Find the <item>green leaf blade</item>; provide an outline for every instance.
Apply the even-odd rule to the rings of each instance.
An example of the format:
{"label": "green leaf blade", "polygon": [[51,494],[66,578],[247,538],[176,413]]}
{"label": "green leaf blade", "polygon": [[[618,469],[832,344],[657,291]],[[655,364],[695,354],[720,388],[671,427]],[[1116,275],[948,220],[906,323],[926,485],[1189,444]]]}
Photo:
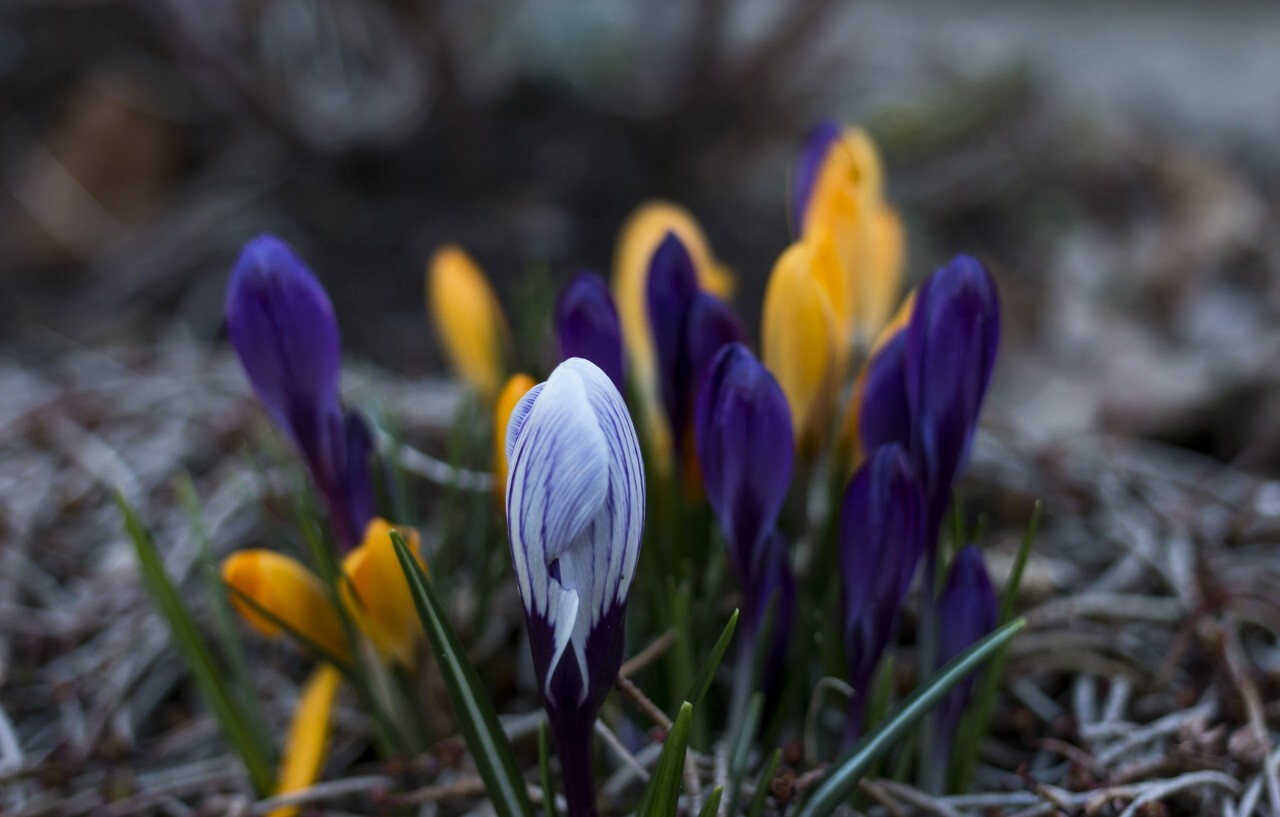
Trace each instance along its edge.
{"label": "green leaf blade", "polygon": [[735,609],[713,648],[696,675],[687,695],[686,700],[696,707],[700,705],[709,688],[720,665],[734,634],[739,616],[739,610]]}
{"label": "green leaf blade", "polygon": [[834,762],[796,817],[826,817],[834,812],[852,792],[859,781],[881,755],[887,751],[938,703],[943,696],[1013,638],[1026,624],[1025,619],[1017,619],[992,632],[951,661],[901,704],[877,729],[863,737],[840,759]]}
{"label": "green leaf blade", "polygon": [[670,730],[647,788],[640,808],[637,812],[639,817],[674,817],[678,806],[683,779],[684,764],[687,751],[693,707],[689,702],[684,702]]}
{"label": "green leaf blade", "polygon": [[489,698],[456,633],[449,622],[427,576],[398,532],[392,531],[391,537],[432,650],[440,669],[451,704],[497,813],[533,817],[534,812],[508,742]]}

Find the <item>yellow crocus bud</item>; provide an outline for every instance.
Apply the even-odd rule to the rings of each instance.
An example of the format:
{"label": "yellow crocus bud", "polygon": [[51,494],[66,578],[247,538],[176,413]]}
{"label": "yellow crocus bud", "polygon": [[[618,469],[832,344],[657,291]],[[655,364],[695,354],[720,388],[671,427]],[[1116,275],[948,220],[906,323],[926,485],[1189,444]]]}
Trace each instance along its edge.
{"label": "yellow crocus bud", "polygon": [[[283,753],[275,794],[283,794],[308,788],[318,779],[327,755],[333,708],[340,685],[341,676],[338,670],[329,664],[320,664],[306,683],[291,722]],[[287,806],[268,813],[268,817],[292,817],[298,813],[299,806]]]}
{"label": "yellow crocus bud", "polygon": [[655,251],[669,233],[674,233],[690,255],[702,289],[721,298],[731,295],[735,285],[733,273],[715,258],[705,234],[691,213],[681,206],[662,200],[651,200],[642,204],[632,212],[622,226],[615,254],[612,287],[633,379],[639,391],[644,425],[660,470],[669,470],[671,462],[672,436],[660,404],[657,383],[656,360],[647,307],[647,284],[650,265]]}
{"label": "yellow crocus bud", "polygon": [[502,390],[495,404],[493,434],[493,458],[494,488],[499,497],[505,497],[508,466],[506,451],[506,434],[511,415],[516,405],[524,395],[537,384],[532,377],[522,373],[518,373],[510,378]]}
{"label": "yellow crocus bud", "polygon": [[[411,592],[390,537],[392,526],[383,519],[375,518],[367,524],[362,544],[345,557],[342,568],[347,580],[341,583],[340,591],[344,606],[352,619],[367,636],[384,658],[408,666],[412,665],[414,649],[421,627]],[[425,571],[426,567],[419,553],[420,540],[416,530],[396,527]]]}
{"label": "yellow crocus bud", "polygon": [[811,453],[822,440],[829,422],[835,392],[838,331],[828,295],[813,273],[813,248],[798,242],[784,251],[773,268],[764,296],[762,331],[762,361],[778,380],[790,407],[797,446],[802,454]]}
{"label": "yellow crocus bud", "polygon": [[450,244],[439,248],[432,257],[427,270],[427,302],[447,358],[455,371],[486,403],[492,404],[504,380],[511,341],[510,331],[500,304],[481,269],[471,257],[458,246]]}
{"label": "yellow crocus bud", "polygon": [[851,340],[865,343],[876,337],[891,313],[901,287],[904,255],[904,237],[901,223],[896,212],[883,201],[883,171],[880,157],[871,138],[859,128],[847,128],[827,153],[811,194],[803,238],[812,242],[822,242],[824,233],[830,235],[851,294],[848,303],[850,310],[846,313],[835,303],[838,318]]}
{"label": "yellow crocus bud", "polygon": [[247,549],[232,554],[223,562],[222,571],[224,580],[232,591],[230,595],[232,603],[250,625],[264,635],[276,637],[282,630],[300,636],[338,660],[346,661],[349,655],[348,644],[341,621],[321,581],[301,563],[290,557],[267,549]]}

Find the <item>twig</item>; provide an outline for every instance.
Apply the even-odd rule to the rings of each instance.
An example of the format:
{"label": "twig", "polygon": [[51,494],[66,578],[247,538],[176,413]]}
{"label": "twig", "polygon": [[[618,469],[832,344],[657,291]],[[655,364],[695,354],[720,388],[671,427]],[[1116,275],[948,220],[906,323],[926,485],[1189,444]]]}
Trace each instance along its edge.
{"label": "twig", "polygon": [[364,775],[317,783],[305,789],[278,795],[258,801],[253,806],[251,813],[256,816],[267,814],[279,808],[322,802],[357,794],[373,794],[395,787],[395,779],[385,775]]}
{"label": "twig", "polygon": [[616,680],[615,684],[619,691],[636,704],[653,723],[668,733],[672,727],[672,722],[661,709],[649,699],[644,694],[637,686],[626,678],[620,675]]}
{"label": "twig", "polygon": [[619,677],[627,678],[647,666],[663,654],[671,647],[677,637],[674,629],[668,629],[648,644],[638,653],[626,661],[619,670]]}

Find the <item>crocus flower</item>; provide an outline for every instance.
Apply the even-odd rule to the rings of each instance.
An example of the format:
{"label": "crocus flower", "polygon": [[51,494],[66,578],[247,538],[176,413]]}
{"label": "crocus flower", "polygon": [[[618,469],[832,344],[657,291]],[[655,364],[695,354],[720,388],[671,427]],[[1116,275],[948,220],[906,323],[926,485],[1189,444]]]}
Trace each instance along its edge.
{"label": "crocus flower", "polygon": [[555,322],[561,358],[579,357],[591,360],[607,374],[621,393],[625,391],[625,358],[618,314],[606,283],[598,274],[587,271],[578,272],[561,293],[555,306]]}
{"label": "crocus flower", "polygon": [[506,447],[506,431],[513,411],[519,402],[536,384],[532,377],[523,373],[517,373],[510,378],[500,393],[495,405],[494,414],[493,442],[494,446],[493,466],[495,489],[505,505],[505,497],[508,466]]}
{"label": "crocus flower", "polygon": [[[957,552],[951,562],[946,581],[937,604],[939,623],[937,665],[942,666],[995,629],[997,621],[996,597],[979,549],[971,544]],[[942,754],[938,765],[945,770],[961,718],[972,694],[975,677],[972,673],[968,678],[949,691],[937,707],[938,743]]]}
{"label": "crocus flower", "polygon": [[[279,635],[282,629],[298,634],[334,658],[344,661],[349,659],[350,652],[346,634],[331,598],[320,579],[300,562],[286,555],[266,549],[245,549],[231,554],[222,564],[223,581],[233,590],[230,597],[232,603],[250,625],[261,634],[271,637]],[[269,614],[264,616],[255,606]]]}
{"label": "crocus flower", "polygon": [[263,235],[246,244],[232,274],[224,307],[228,333],[254,390],[278,426],[286,432],[306,461],[315,483],[326,500],[337,541],[350,548],[373,513],[373,491],[368,462],[371,446],[369,431],[357,413],[344,414],[338,396],[340,349],[338,328],[328,296],[308,268],[279,238]]}
{"label": "crocus flower", "polygon": [[764,572],[766,542],[773,532],[791,482],[794,463],[794,447],[791,419],[785,395],[773,375],[739,342],[721,348],[699,390],[694,424],[698,456],[708,501],[730,546],[730,561],[743,584],[757,583]]}
{"label": "crocus flower", "polygon": [[[372,643],[384,660],[396,662],[405,667],[412,667],[415,648],[421,633],[421,626],[410,590],[390,536],[392,526],[383,519],[375,518],[367,526],[361,546],[347,555],[342,564],[344,579],[339,585],[340,596],[349,616]],[[421,558],[419,535],[415,529],[402,527],[396,528],[423,569],[427,569]]]}
{"label": "crocus flower", "polygon": [[776,605],[763,682],[767,692],[777,693],[794,606],[794,588],[785,541],[775,528],[791,482],[795,456],[790,413],[784,393],[773,376],[740,342],[721,347],[699,389],[694,424],[698,458],[709,503],[729,546],[729,560],[743,589],[744,635],[740,642],[739,667],[731,712],[739,714],[749,691],[751,657],[771,601]]}
{"label": "crocus flower", "polygon": [[814,246],[828,242],[849,289],[849,300],[835,302],[843,337],[867,341],[874,338],[890,315],[901,285],[904,254],[904,237],[898,216],[884,200],[883,169],[873,141],[861,128],[841,128],[826,121],[815,127],[804,143],[793,176],[792,206],[798,237]]}
{"label": "crocus flower", "polygon": [[814,257],[811,247],[795,243],[781,255],[775,265],[765,291],[762,321],[762,358],[765,365],[778,379],[790,407],[798,447],[803,454],[811,453],[824,437],[833,407],[836,386],[838,357],[838,332],[829,297],[812,272]]}
{"label": "crocus flower", "polygon": [[894,631],[898,614],[908,591],[925,544],[924,498],[903,447],[892,444],[877,448],[852,479],[844,495],[839,528],[839,568],[842,581],[844,605],[843,639],[853,692],[845,739],[852,740],[858,733],[874,671]]}
{"label": "crocus flower", "polygon": [[628,218],[620,232],[615,258],[612,284],[633,381],[638,388],[645,429],[652,443],[652,452],[659,469],[664,471],[669,467],[672,447],[671,432],[661,408],[656,355],[649,319],[648,280],[656,251],[669,234],[676,236],[687,251],[697,278],[699,289],[722,299],[730,295],[734,286],[733,274],[714,257],[704,232],[690,213],[681,206],[654,199],[641,205]]}
{"label": "crocus flower", "polygon": [[589,361],[573,357],[557,366],[548,380],[529,391],[513,411],[506,437],[510,471],[507,482],[508,531],[517,585],[526,611],[533,661],[561,761],[570,816],[595,815],[590,746],[593,724],[622,662],[624,612],[640,549],[645,507],[645,475],[635,430],[623,399],[605,372]]}
{"label": "crocus flower", "polygon": [[478,264],[460,247],[450,244],[439,248],[432,257],[427,269],[427,301],[446,356],[454,370],[487,404],[492,404],[504,381],[511,343],[510,332],[501,306]]}
{"label": "crocus flower", "polygon": [[690,439],[694,397],[713,356],[726,344],[743,340],[744,334],[735,316],[724,302],[698,289],[696,275],[691,257],[678,237],[673,233],[667,236],[654,254],[648,281],[648,311],[656,353],[661,396],[669,425],[675,436],[675,447],[683,462],[692,462],[693,445]]}
{"label": "crocus flower", "polygon": [[911,320],[905,331],[905,345],[903,351],[906,399],[914,432],[911,442],[912,459],[931,502],[934,519],[939,521],[948,503],[950,486],[966,462],[976,428],[980,409],[993,372],[1000,331],[999,305],[995,285],[985,268],[975,259],[961,254],[925,281],[918,290]]}
{"label": "crocus flower", "polygon": [[[345,662],[351,658],[348,641],[339,613],[320,579],[300,562],[286,555],[268,549],[246,549],[230,554],[222,565],[223,579],[232,591],[231,602],[253,628],[266,636],[275,636],[285,629],[324,651],[325,656]],[[410,592],[390,539],[391,525],[376,516],[366,527],[362,544],[347,554],[342,563],[344,577],[338,588],[344,611],[373,644],[383,658],[409,666],[420,628]],[[415,529],[399,528],[414,554],[418,553],[419,538]]]}

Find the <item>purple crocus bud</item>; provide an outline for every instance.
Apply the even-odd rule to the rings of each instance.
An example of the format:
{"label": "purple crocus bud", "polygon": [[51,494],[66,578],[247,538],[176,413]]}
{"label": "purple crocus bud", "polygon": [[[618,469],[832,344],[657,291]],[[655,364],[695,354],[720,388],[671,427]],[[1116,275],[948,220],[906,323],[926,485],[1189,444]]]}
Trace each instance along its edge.
{"label": "purple crocus bud", "polygon": [[792,212],[793,230],[796,235],[802,234],[811,196],[826,157],[832,146],[840,139],[841,130],[838,124],[830,120],[825,120],[813,127],[807,135],[796,162],[792,179]]}
{"label": "purple crocus bud", "polygon": [[876,349],[868,359],[859,392],[858,437],[864,452],[870,452],[883,445],[895,443],[910,451],[912,438],[912,426],[906,394],[904,352],[906,344],[904,330],[900,330]]}
{"label": "purple crocus bud", "polygon": [[697,453],[708,501],[730,545],[730,559],[745,590],[753,591],[765,569],[764,546],[774,528],[790,485],[794,463],[794,442],[790,411],[784,394],[772,374],[739,342],[721,347],[704,378],[696,402],[694,427]]}
{"label": "purple crocus bud", "polygon": [[367,460],[367,428],[364,447],[348,445],[353,432],[338,400],[340,362],[339,333],[330,300],[318,280],[286,244],[274,236],[264,235],[249,242],[243,249],[232,274],[224,307],[229,336],[255,391],[275,422],[292,440],[306,462],[316,484],[327,502],[336,537],[346,548],[356,545],[372,513],[372,491]]}
{"label": "purple crocus bud", "polygon": [[547,381],[532,388],[513,409],[506,436],[509,470],[506,498],[509,539],[518,588],[525,608],[534,664],[563,769],[570,816],[595,815],[590,746],[594,721],[620,667],[623,647],[623,617],[640,548],[645,511],[645,477],[636,433],[625,403],[610,378],[592,362],[573,357],[557,366]]}
{"label": "purple crocus bud", "polygon": [[912,457],[932,506],[935,523],[944,513],[950,486],[966,462],[976,428],[979,412],[993,372],[1000,331],[999,301],[993,280],[978,261],[962,254],[936,272],[920,286],[909,326],[905,331],[905,389],[915,434],[912,443]]}
{"label": "purple crocus bud", "polygon": [[618,314],[607,284],[601,276],[591,271],[579,271],[561,293],[555,307],[555,320],[561,358],[581,357],[592,361],[606,373],[620,392],[625,392],[625,358]]}
{"label": "purple crocus bud", "polygon": [[725,345],[732,343],[746,343],[745,333],[737,317],[727,303],[708,293],[700,291],[694,297],[688,314],[687,349],[689,381],[687,385],[691,401],[695,398],[705,375],[716,355]]}
{"label": "purple crocus bud", "polygon": [[[979,549],[971,544],[957,551],[951,563],[946,581],[937,604],[939,625],[937,667],[950,661],[995,629],[997,621],[996,597]],[[940,765],[945,768],[960,720],[972,694],[975,676],[971,675],[947,693],[938,706],[938,745],[944,754]]]}
{"label": "purple crocus bud", "polygon": [[846,739],[856,738],[876,666],[893,634],[896,621],[924,548],[925,500],[904,449],[896,443],[877,448],[853,477],[844,496],[839,529],[839,566],[843,587],[844,609],[843,639],[853,692]]}
{"label": "purple crocus bud", "polygon": [[689,313],[698,291],[696,272],[690,255],[675,233],[668,233],[653,255],[647,282],[646,300],[656,356],[662,401],[675,438],[679,442],[689,418],[690,390],[691,375],[688,348]]}

